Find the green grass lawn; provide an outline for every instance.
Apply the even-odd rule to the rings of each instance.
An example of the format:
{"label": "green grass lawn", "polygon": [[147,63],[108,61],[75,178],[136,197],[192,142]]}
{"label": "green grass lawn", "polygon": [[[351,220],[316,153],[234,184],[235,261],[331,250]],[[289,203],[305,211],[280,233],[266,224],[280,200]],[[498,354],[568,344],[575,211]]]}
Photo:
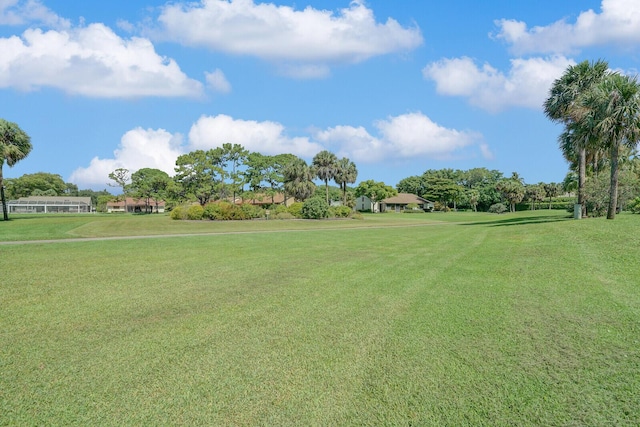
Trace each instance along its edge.
{"label": "green grass lawn", "polygon": [[503,215],[462,213],[411,215],[367,215],[363,221],[262,221],[231,223],[175,222],[164,216],[18,217],[0,225],[0,241],[134,235],[177,234],[170,238],[112,240],[0,245],[0,425],[475,425],[640,425],[640,217],[622,214],[614,222],[601,219],[569,220],[564,213],[540,211]]}

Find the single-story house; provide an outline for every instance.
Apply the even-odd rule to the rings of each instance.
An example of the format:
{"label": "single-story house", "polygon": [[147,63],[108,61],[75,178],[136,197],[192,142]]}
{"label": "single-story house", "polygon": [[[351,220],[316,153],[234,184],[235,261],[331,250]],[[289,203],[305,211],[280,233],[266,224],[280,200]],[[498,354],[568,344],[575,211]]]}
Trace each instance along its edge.
{"label": "single-story house", "polygon": [[407,193],[398,193],[398,195],[385,199],[380,202],[380,212],[401,212],[407,209],[407,205],[412,204],[417,205],[418,209],[425,211],[433,211],[435,203],[413,194]]}
{"label": "single-story house", "polygon": [[161,213],[165,211],[166,202],[163,200],[158,200],[156,204],[156,199],[136,198],[126,197],[126,203],[125,200],[111,201],[106,204],[107,213],[124,213],[126,204],[126,211],[128,213],[140,213],[144,212]]}
{"label": "single-story house", "polygon": [[16,200],[10,200],[7,205],[9,213],[89,213],[93,211],[90,197],[53,196],[31,196],[29,197],[23,197]]}

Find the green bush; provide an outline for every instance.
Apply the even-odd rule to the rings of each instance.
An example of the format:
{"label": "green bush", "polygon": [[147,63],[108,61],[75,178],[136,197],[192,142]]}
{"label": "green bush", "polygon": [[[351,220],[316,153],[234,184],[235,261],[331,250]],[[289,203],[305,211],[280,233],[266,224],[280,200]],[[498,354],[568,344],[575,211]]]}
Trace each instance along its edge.
{"label": "green bush", "polygon": [[359,212],[353,212],[351,216],[351,219],[362,220],[364,219],[364,216]]}
{"label": "green bush", "polygon": [[503,213],[507,211],[507,207],[502,203],[498,203],[491,205],[488,211],[488,212],[493,213],[499,214]]}
{"label": "green bush", "polygon": [[334,217],[339,218],[347,218],[351,215],[352,211],[351,207],[345,206],[337,206],[332,208],[333,214]]}
{"label": "green bush", "polygon": [[303,218],[312,219],[321,219],[328,218],[329,214],[329,206],[325,200],[319,197],[315,197],[309,199],[305,201],[302,208],[302,212]]}
{"label": "green bush", "polygon": [[202,206],[198,205],[192,205],[187,209],[186,214],[186,218],[190,220],[201,220],[203,217],[204,209]]}
{"label": "green bush", "polygon": [[207,204],[204,210],[204,217],[213,220],[244,220],[257,218],[261,218],[265,216],[265,211],[260,207],[245,203],[246,204],[237,205],[224,201],[218,201],[216,202]]}
{"label": "green bush", "polygon": [[301,202],[295,202],[288,207],[288,212],[293,216],[297,218],[303,218],[302,212],[302,208],[304,204]]}
{"label": "green bush", "polygon": [[627,207],[629,211],[635,214],[640,214],[640,197],[636,197],[636,198],[632,200],[629,202]]}
{"label": "green bush", "polygon": [[450,211],[450,209],[447,204],[439,202],[436,201],[434,204],[434,209],[435,211],[448,212]]}
{"label": "green bush", "polygon": [[170,218],[174,220],[181,220],[185,219],[186,215],[184,208],[180,206],[175,206],[172,210],[170,214]]}
{"label": "green bush", "polygon": [[271,212],[273,214],[275,214],[288,213],[288,209],[285,205],[281,204],[282,205],[276,205],[272,207]]}
{"label": "green bush", "polygon": [[215,220],[219,218],[220,214],[220,208],[218,203],[209,203],[205,206],[204,210],[203,217],[211,220]]}
{"label": "green bush", "polygon": [[231,219],[231,210],[233,209],[233,205],[231,203],[223,201],[218,202],[210,203],[206,205],[204,213],[204,217],[213,220],[227,220]]}
{"label": "green bush", "polygon": [[239,206],[244,215],[246,219],[252,219],[261,218],[265,217],[265,210],[260,207],[245,203]]}

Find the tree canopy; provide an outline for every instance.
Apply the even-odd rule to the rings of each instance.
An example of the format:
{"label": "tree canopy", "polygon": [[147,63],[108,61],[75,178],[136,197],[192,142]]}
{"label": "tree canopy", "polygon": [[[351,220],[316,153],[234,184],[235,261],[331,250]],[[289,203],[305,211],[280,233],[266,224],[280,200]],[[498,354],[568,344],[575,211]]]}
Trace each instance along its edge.
{"label": "tree canopy", "polygon": [[356,196],[359,197],[363,196],[367,197],[374,203],[378,202],[386,198],[392,197],[398,193],[393,187],[387,185],[383,182],[377,182],[373,180],[365,180],[367,181],[360,182],[355,191]]}
{"label": "tree canopy", "polygon": [[28,134],[25,132],[15,123],[0,119],[0,196],[2,204],[4,221],[8,220],[8,215],[4,189],[3,176],[2,169],[5,163],[11,167],[21,160],[28,156],[32,149],[31,140]]}

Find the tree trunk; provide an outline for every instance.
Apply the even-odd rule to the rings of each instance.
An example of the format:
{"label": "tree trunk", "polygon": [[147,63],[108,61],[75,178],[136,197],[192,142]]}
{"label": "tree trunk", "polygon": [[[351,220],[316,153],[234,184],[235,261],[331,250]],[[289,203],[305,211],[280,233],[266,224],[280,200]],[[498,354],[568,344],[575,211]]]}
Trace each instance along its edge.
{"label": "tree trunk", "polygon": [[1,179],[0,182],[0,196],[2,205],[4,221],[8,221],[8,214],[5,196],[4,188]]}
{"label": "tree trunk", "polygon": [[4,221],[8,221],[8,214],[5,196],[4,189],[3,179],[2,166],[4,162],[3,160],[1,164],[0,162],[0,197],[2,206],[3,214]]}
{"label": "tree trunk", "polygon": [[578,195],[578,202],[582,208],[582,218],[587,217],[585,201],[584,199],[585,193],[586,171],[586,148],[582,147],[579,151],[579,172]]}
{"label": "tree trunk", "polygon": [[328,180],[325,180],[326,196],[326,200],[328,206],[329,203],[329,197],[328,184]]}
{"label": "tree trunk", "polygon": [[618,174],[619,170],[618,166],[619,158],[619,143],[613,142],[611,149],[611,175],[609,197],[609,203],[608,208],[607,219],[615,219],[616,212],[617,208],[618,188]]}
{"label": "tree trunk", "polygon": [[346,182],[345,182],[341,184],[343,192],[343,205],[346,206]]}

